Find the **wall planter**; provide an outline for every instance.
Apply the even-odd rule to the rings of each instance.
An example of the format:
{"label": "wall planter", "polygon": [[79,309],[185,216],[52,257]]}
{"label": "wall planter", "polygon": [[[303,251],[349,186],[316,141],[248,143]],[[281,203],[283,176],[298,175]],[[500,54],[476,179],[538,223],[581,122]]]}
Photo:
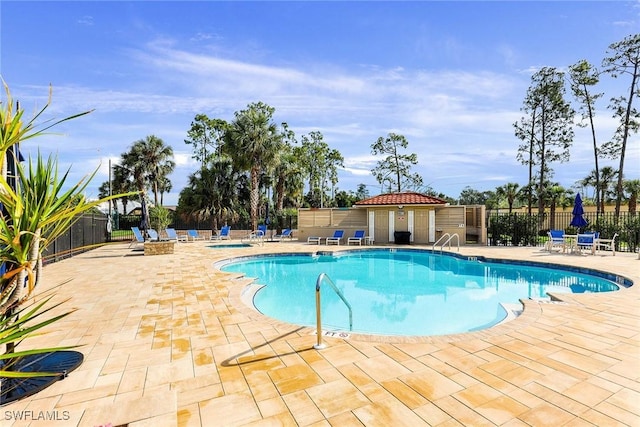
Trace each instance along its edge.
{"label": "wall planter", "polygon": [[164,242],[144,242],[144,256],[150,255],[154,255],[173,254],[174,250],[175,242],[171,241]]}

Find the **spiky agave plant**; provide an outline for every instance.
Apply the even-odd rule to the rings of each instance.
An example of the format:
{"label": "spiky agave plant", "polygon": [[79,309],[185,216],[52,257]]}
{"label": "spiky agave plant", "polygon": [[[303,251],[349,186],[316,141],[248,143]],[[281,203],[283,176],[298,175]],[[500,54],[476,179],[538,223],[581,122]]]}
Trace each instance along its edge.
{"label": "spiky agave plant", "polygon": [[0,344],[6,344],[6,352],[0,356],[0,380],[4,377],[27,377],[47,375],[52,373],[34,372],[19,372],[12,368],[12,362],[23,356],[50,352],[57,349],[34,349],[23,352],[16,352],[14,347],[35,332],[69,314],[70,312],[48,318],[42,316],[62,303],[57,303],[50,307],[45,307],[49,298],[40,303],[24,307],[35,288],[42,253],[49,243],[68,230],[81,214],[108,200],[123,196],[115,195],[98,200],[89,201],[82,194],[96,172],[65,189],[69,170],[62,175],[58,174],[57,160],[50,156],[46,161],[39,152],[35,161],[30,158],[27,167],[20,163],[16,163],[17,187],[10,186],[6,178],[6,160],[8,148],[23,141],[42,134],[48,129],[62,122],[89,113],[85,112],[48,124],[38,126],[35,121],[49,105],[50,99],[45,107],[39,111],[33,119],[24,124],[22,120],[23,110],[17,107],[14,111],[9,88],[4,84],[8,101],[0,105],[0,166],[4,170],[0,177],[0,203],[2,207],[0,215],[0,264],[4,268],[0,278]]}

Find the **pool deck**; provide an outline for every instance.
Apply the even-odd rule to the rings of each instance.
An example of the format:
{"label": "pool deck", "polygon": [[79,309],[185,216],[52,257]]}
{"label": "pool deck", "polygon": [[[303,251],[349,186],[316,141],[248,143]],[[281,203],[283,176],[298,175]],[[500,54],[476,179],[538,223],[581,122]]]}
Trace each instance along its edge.
{"label": "pool deck", "polygon": [[388,339],[353,336],[349,339],[325,338],[327,349],[315,350],[315,330],[270,320],[241,303],[241,292],[249,280],[213,269],[214,261],[250,254],[281,252],[307,252],[345,250],[345,246],[308,245],[294,241],[220,251],[207,248],[212,242],[177,243],[174,254],[147,256],[122,244],[106,246],[45,267],[41,292],[57,285],[55,301],[71,298],[59,310],[77,310],[49,328],[50,333],[25,341],[18,349],[39,346],[78,345],[85,362],[63,380],[34,395],[0,408],[0,425],[5,426],[165,426],[484,426],[640,426],[640,261],[637,254],[600,252],[595,256],[543,252],[540,248],[462,246],[460,254],[574,265],[610,272],[633,280],[636,285],[618,292],[560,296],[561,302],[526,301],[522,316],[488,330],[451,336]]}

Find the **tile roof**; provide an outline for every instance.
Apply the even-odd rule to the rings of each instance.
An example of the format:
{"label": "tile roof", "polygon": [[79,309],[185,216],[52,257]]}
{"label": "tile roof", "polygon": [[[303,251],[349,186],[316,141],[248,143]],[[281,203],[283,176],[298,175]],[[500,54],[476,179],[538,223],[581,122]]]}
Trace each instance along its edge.
{"label": "tile roof", "polygon": [[356,202],[356,206],[387,205],[443,205],[447,203],[446,201],[435,197],[413,192],[402,192],[400,193],[395,193],[383,194]]}

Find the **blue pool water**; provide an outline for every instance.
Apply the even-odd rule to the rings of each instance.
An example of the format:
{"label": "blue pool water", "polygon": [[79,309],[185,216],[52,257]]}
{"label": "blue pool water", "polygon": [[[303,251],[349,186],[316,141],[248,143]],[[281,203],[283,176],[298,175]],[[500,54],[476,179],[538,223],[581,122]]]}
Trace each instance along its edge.
{"label": "blue pool water", "polygon": [[[547,297],[547,292],[606,292],[620,289],[615,283],[604,278],[568,270],[502,262],[498,263],[475,261],[423,251],[402,250],[369,250],[317,256],[299,255],[253,257],[223,265],[222,271],[241,272],[256,279],[255,283],[265,285],[254,295],[254,305],[263,314],[287,322],[308,326],[315,326],[315,285],[319,274],[326,273],[341,291],[353,309],[353,332],[388,335],[438,335],[464,332],[490,327],[505,319],[507,312],[501,304],[519,304],[519,299]],[[329,285],[322,285],[321,290],[323,328],[349,331],[348,309]]]}

